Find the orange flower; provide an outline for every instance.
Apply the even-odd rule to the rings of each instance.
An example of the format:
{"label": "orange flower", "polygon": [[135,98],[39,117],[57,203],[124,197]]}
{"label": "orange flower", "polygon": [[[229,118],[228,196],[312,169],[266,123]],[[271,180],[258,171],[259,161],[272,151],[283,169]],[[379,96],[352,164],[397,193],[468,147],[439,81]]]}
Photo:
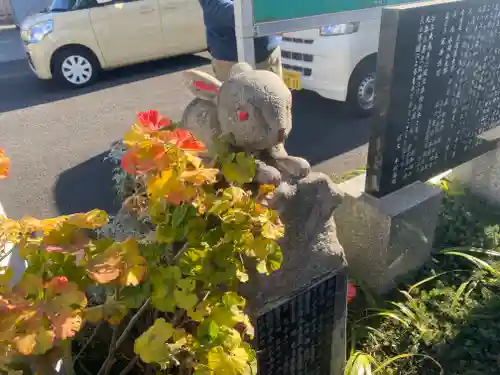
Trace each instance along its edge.
{"label": "orange flower", "polygon": [[205,149],[204,145],[200,142],[195,139],[191,132],[187,130],[179,128],[176,128],[170,136],[170,142],[174,144],[179,148],[186,151],[204,151]]}
{"label": "orange flower", "polygon": [[5,156],[5,153],[3,149],[1,147],[0,149],[0,179],[3,179],[7,177],[9,172],[10,164],[10,160],[9,158]]}
{"label": "orange flower", "polygon": [[146,128],[151,131],[157,131],[163,128],[171,126],[171,121],[167,118],[161,116],[158,111],[154,110],[150,110],[146,112],[142,112],[138,113],[137,118],[140,124]]}
{"label": "orange flower", "polygon": [[129,149],[122,158],[121,162],[121,166],[128,174],[145,174],[161,166],[165,162],[164,158],[166,154],[165,147],[161,144],[153,144],[149,149],[143,150],[135,146]]}

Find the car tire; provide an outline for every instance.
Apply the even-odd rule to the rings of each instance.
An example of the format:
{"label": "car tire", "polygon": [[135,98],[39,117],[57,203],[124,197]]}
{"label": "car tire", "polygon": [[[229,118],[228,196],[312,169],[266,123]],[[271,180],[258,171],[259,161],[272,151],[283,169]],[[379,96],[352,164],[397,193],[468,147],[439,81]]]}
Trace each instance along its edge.
{"label": "car tire", "polygon": [[84,48],[74,47],[70,47],[58,52],[53,61],[53,67],[52,65],[54,79],[62,86],[70,88],[81,88],[90,85],[96,80],[100,70],[100,66],[99,62],[93,53]]}
{"label": "car tire", "polygon": [[356,116],[365,118],[371,116],[374,108],[375,94],[375,78],[376,66],[375,59],[368,59],[360,63],[356,68],[351,77],[348,90],[347,103]]}

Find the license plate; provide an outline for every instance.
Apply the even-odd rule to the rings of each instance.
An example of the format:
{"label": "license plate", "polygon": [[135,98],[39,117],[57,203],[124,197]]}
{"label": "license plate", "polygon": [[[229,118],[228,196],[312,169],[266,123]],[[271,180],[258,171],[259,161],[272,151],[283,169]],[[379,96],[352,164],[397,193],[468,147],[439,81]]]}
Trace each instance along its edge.
{"label": "license plate", "polygon": [[300,90],[301,88],[301,73],[299,72],[284,70],[283,73],[283,79],[287,87],[291,90]]}

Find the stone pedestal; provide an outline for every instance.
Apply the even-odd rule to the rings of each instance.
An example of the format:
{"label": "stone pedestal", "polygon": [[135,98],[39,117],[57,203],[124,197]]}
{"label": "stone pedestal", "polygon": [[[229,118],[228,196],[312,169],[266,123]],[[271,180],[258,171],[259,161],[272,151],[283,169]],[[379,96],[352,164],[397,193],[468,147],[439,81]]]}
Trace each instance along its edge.
{"label": "stone pedestal", "polygon": [[253,267],[248,267],[250,282],[241,286],[241,292],[248,300],[249,313],[256,326],[255,348],[258,354],[259,375],[290,374],[319,374],[342,375],[345,360],[346,346],[347,287],[346,262],[343,249],[337,238],[333,212],[342,202],[342,194],[337,187],[325,174],[312,173],[307,177],[295,182],[283,182],[277,190],[271,206],[278,210],[285,227],[285,236],[280,242],[283,254],[283,262],[281,268],[268,276],[259,275],[252,271]]}
{"label": "stone pedestal", "polygon": [[500,206],[500,147],[482,155],[453,169],[450,178],[468,189],[473,193],[483,198],[494,205]]}
{"label": "stone pedestal", "polygon": [[360,175],[338,186],[345,192],[344,201],[335,211],[338,238],[345,251],[350,275],[363,282],[376,293],[384,293],[393,288],[398,277],[418,268],[429,259],[431,252],[443,194],[441,190],[420,182],[416,182],[381,198],[377,198],[364,193],[365,175]]}

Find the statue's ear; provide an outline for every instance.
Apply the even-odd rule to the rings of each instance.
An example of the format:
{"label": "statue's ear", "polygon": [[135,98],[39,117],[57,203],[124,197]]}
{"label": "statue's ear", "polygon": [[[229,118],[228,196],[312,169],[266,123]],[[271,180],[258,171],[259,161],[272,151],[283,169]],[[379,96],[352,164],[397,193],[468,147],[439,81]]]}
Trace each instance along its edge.
{"label": "statue's ear", "polygon": [[184,71],[185,84],[190,91],[197,97],[206,100],[212,101],[216,101],[217,96],[220,88],[222,84],[218,79],[207,73],[201,71],[195,70]]}
{"label": "statue's ear", "polygon": [[230,77],[246,72],[249,72],[253,70],[253,69],[248,63],[244,62],[242,62],[235,64],[231,69],[230,73]]}

